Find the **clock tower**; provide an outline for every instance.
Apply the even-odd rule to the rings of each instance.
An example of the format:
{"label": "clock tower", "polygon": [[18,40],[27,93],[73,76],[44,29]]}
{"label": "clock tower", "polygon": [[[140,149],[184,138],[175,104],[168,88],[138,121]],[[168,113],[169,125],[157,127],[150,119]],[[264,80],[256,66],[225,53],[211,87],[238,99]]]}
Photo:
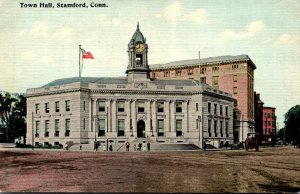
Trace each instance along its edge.
{"label": "clock tower", "polygon": [[138,22],[137,27],[137,28],[130,41],[128,45],[128,51],[129,63],[126,71],[129,83],[130,82],[132,82],[136,80],[147,81],[145,80],[150,80],[150,73],[149,75],[150,70],[148,64],[148,46],[146,43],[146,39],[141,32],[139,28],[139,24]]}

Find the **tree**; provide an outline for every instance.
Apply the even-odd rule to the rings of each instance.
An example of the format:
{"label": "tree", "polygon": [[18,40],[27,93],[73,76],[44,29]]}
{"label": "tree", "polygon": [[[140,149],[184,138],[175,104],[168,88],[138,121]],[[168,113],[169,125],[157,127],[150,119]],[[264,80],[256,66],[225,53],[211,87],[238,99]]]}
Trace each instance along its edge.
{"label": "tree", "polygon": [[287,142],[295,141],[296,142],[300,143],[300,105],[297,105],[293,107],[289,109],[289,110],[285,115],[285,121],[284,119],[285,127],[285,135]]}
{"label": "tree", "polygon": [[6,142],[12,142],[16,137],[23,136],[26,134],[26,99],[25,95],[21,94],[18,94],[12,95],[7,92],[3,93],[0,93],[0,126],[5,129],[5,132]]}

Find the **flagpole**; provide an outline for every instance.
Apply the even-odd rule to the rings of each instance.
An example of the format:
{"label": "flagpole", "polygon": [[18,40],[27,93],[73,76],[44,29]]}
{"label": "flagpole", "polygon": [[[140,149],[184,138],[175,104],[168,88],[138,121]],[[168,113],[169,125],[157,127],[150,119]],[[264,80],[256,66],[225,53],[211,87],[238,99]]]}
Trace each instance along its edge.
{"label": "flagpole", "polygon": [[80,61],[81,47],[81,45],[79,45],[79,78],[81,77],[81,70],[80,69],[81,69],[80,65],[81,67]]}

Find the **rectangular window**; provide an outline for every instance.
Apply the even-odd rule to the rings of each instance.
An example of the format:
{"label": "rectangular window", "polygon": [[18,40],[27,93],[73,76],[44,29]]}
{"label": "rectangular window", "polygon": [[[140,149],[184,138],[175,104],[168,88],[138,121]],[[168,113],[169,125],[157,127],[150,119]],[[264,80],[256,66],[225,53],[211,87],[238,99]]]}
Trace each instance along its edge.
{"label": "rectangular window", "polygon": [[124,136],[125,135],[124,130],[125,132],[125,124],[124,119],[119,119],[118,122],[118,131],[117,135],[120,136]]}
{"label": "rectangular window", "polygon": [[36,104],[35,106],[35,110],[36,114],[39,114],[40,112],[40,104]]}
{"label": "rectangular window", "polygon": [[223,137],[223,121],[220,120],[220,128],[219,126],[220,129],[221,137]]}
{"label": "rectangular window", "polygon": [[55,128],[55,131],[54,136],[57,137],[59,136],[59,126],[60,124],[59,119],[55,119],[55,126],[54,124]]}
{"label": "rectangular window", "polygon": [[138,112],[140,113],[145,112],[145,102],[138,102]]}
{"label": "rectangular window", "polygon": [[164,120],[162,119],[160,120],[159,118],[158,123],[158,136],[164,136]]}
{"label": "rectangular window", "polygon": [[214,124],[214,129],[215,137],[217,137],[217,121],[215,119]]}
{"label": "rectangular window", "polygon": [[99,125],[98,132],[98,136],[105,136],[105,119],[99,119]]}
{"label": "rectangular window", "polygon": [[118,112],[124,112],[125,104],[125,102],[123,101],[118,101],[117,104],[118,107],[116,108],[118,108]]}
{"label": "rectangular window", "polygon": [[69,136],[70,134],[70,119],[65,119],[65,136]]}
{"label": "rectangular window", "polygon": [[49,137],[49,120],[45,120],[45,137]]}
{"label": "rectangular window", "polygon": [[182,112],[182,102],[176,102],[175,106],[176,104],[176,112],[178,113]]}
{"label": "rectangular window", "polygon": [[98,104],[98,108],[99,112],[105,112],[105,101],[99,101]]}
{"label": "rectangular window", "polygon": [[164,73],[164,77],[169,77],[169,71],[165,71]]}
{"label": "rectangular window", "polygon": [[265,120],[264,122],[264,126],[266,126],[267,122]]}
{"label": "rectangular window", "polygon": [[201,77],[200,80],[201,83],[206,83],[206,77]]}
{"label": "rectangular window", "polygon": [[233,94],[237,94],[238,92],[237,87],[233,87]]}
{"label": "rectangular window", "polygon": [[66,111],[70,111],[70,100],[66,100],[65,103],[65,107]]}
{"label": "rectangular window", "polygon": [[213,74],[215,72],[217,72],[219,71],[219,67],[213,67],[212,70]]}
{"label": "rectangular window", "polygon": [[59,101],[56,101],[55,104],[55,112],[59,112]]}
{"label": "rectangular window", "polygon": [[208,113],[211,113],[211,104],[212,103],[208,102]]}
{"label": "rectangular window", "polygon": [[237,75],[233,75],[233,82],[237,82]]}
{"label": "rectangular window", "polygon": [[268,122],[268,126],[271,126],[271,122],[269,120]]}
{"label": "rectangular window", "polygon": [[238,69],[238,65],[236,64],[234,65],[232,65],[232,70],[234,70]]}
{"label": "rectangular window", "polygon": [[196,112],[198,112],[198,103],[196,103]]}
{"label": "rectangular window", "polygon": [[182,120],[176,120],[176,137],[182,136]]}
{"label": "rectangular window", "polygon": [[227,117],[228,115],[228,107],[225,107],[225,113]]}
{"label": "rectangular window", "polygon": [[85,131],[86,126],[85,128],[86,125],[86,121],[84,117],[83,119],[83,128]]}
{"label": "rectangular window", "polygon": [[214,113],[216,116],[217,112],[217,104],[214,104]]}
{"label": "rectangular window", "polygon": [[49,103],[45,103],[45,113],[49,113]]}
{"label": "rectangular window", "polygon": [[205,74],[206,70],[206,68],[201,68],[201,74]]}
{"label": "rectangular window", "polygon": [[164,102],[157,102],[157,112],[164,112]]}
{"label": "rectangular window", "polygon": [[211,136],[211,120],[208,120],[208,134],[210,138]]}
{"label": "rectangular window", "polygon": [[223,107],[224,106],[220,105],[220,115],[223,115]]}
{"label": "rectangular window", "polygon": [[37,137],[39,137],[40,127],[40,121],[36,121],[35,124],[36,124],[35,127],[36,125],[35,137],[39,138]]}
{"label": "rectangular window", "polygon": [[234,100],[234,107],[237,107],[238,104],[237,100]]}
{"label": "rectangular window", "polygon": [[226,121],[225,125],[225,129],[226,137],[229,137],[228,128],[228,121]]}
{"label": "rectangular window", "polygon": [[86,106],[86,101],[83,101],[83,109],[85,112]]}
{"label": "rectangular window", "polygon": [[218,89],[219,85],[219,76],[213,76],[213,85],[212,86],[217,89]]}

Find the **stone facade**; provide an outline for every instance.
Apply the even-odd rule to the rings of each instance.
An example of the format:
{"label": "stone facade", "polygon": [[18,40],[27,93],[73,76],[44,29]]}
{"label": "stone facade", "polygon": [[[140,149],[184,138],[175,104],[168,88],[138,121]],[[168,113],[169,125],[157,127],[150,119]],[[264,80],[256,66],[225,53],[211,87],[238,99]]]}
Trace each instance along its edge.
{"label": "stone facade", "polygon": [[97,141],[104,142],[109,140],[118,143],[131,142],[137,139],[147,138],[153,142],[162,143],[177,143],[194,144],[202,148],[204,144],[210,144],[218,148],[227,143],[233,143],[233,119],[234,99],[231,94],[216,89],[204,83],[192,80],[160,80],[150,79],[148,60],[148,45],[138,27],[128,45],[129,62],[126,73],[128,77],[103,78],[79,77],[56,80],[44,86],[27,90],[27,144],[63,144],[69,141],[83,144]]}

